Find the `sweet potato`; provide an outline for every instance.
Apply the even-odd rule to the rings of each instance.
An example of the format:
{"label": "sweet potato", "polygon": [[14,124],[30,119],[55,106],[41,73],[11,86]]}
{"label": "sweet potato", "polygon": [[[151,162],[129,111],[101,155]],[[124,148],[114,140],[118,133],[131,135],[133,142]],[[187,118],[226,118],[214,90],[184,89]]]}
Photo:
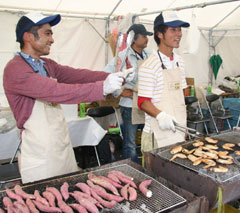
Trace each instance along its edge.
{"label": "sweet potato", "polygon": [[149,180],[146,180],[142,182],[139,184],[139,189],[145,196],[149,198],[152,197],[152,191],[151,191],[147,188],[151,183],[153,181]]}
{"label": "sweet potato", "polygon": [[49,206],[49,204],[47,200],[41,196],[38,190],[35,190],[34,193],[34,195],[37,201],[41,202],[43,205]]}
{"label": "sweet potato", "polygon": [[69,191],[68,193],[69,184],[66,182],[65,181],[61,187],[60,186],[60,191],[65,201],[69,198]]}
{"label": "sweet potato", "polygon": [[129,187],[128,189],[129,197],[129,201],[133,201],[137,199],[137,192],[133,187]]}
{"label": "sweet potato", "polygon": [[45,212],[51,213],[52,212],[56,213],[60,213],[63,211],[59,208],[55,207],[51,207],[43,205],[42,203],[38,201],[32,200],[32,201],[35,205],[40,211]]}
{"label": "sweet potato", "polygon": [[23,199],[27,199],[27,198],[31,199],[35,199],[35,196],[31,194],[29,194],[23,191],[21,187],[22,186],[16,185],[15,185],[14,189],[15,193],[22,197]]}

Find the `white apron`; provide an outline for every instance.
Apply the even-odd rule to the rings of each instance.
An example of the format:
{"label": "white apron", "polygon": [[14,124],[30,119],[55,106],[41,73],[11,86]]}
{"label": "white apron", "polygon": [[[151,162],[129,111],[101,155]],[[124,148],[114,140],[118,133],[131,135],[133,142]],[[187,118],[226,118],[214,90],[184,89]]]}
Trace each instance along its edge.
{"label": "white apron", "polygon": [[[168,114],[174,116],[179,124],[186,126],[186,108],[184,98],[183,90],[181,80],[181,71],[178,67],[175,69],[164,70],[163,73],[164,88],[161,100],[156,107],[162,111],[164,111]],[[150,121],[150,127],[154,134],[155,139],[157,140],[158,148],[177,143],[178,142],[184,141],[185,134],[177,130],[176,130],[175,134],[172,130],[161,130],[156,119],[152,117]]]}
{"label": "white apron", "polygon": [[[138,100],[138,82],[137,82],[133,89],[133,95],[132,112],[132,124],[144,124],[145,122],[145,113],[139,109],[137,104]],[[138,66],[138,70],[139,68],[145,60],[138,60],[137,62]]]}
{"label": "white apron", "polygon": [[77,171],[78,169],[73,150],[70,140],[68,129],[65,121],[64,114],[59,104],[54,104],[36,100],[34,105],[33,110],[31,115],[24,125],[24,129],[22,133],[22,142],[20,160],[20,171],[23,183],[31,182],[55,176],[73,172]]}

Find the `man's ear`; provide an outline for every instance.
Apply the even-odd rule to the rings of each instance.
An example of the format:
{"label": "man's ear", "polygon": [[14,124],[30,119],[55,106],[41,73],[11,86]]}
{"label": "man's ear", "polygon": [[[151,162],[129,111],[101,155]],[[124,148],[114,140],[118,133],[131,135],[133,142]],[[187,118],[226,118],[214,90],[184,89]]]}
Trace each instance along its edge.
{"label": "man's ear", "polygon": [[159,39],[163,39],[163,33],[159,32],[158,31],[157,35]]}
{"label": "man's ear", "polygon": [[29,42],[32,38],[34,35],[33,34],[28,32],[24,32],[23,37],[23,41],[25,41]]}

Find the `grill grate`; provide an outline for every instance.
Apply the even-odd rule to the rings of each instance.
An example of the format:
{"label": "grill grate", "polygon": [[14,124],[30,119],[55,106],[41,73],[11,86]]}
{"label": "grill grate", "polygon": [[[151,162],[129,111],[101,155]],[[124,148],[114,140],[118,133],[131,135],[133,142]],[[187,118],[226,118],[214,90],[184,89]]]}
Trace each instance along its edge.
{"label": "grill grate", "polygon": [[[234,158],[235,158],[235,162],[231,165],[226,165],[218,164],[217,162],[216,166],[221,165],[225,167],[228,167],[228,172],[222,173],[211,172],[209,168],[204,169],[202,167],[207,164],[202,163],[196,166],[193,166],[191,161],[188,159],[183,159],[177,158],[172,161],[172,162],[180,165],[186,168],[194,171],[198,173],[199,174],[209,177],[216,181],[221,182],[225,182],[230,180],[240,175],[239,168],[239,167],[236,163],[238,160],[236,155],[232,153],[233,154],[229,154]],[[171,159],[173,155],[170,152],[171,148],[161,151],[156,154],[163,158],[169,160]],[[191,140],[191,142],[184,144],[183,147],[186,148],[190,150],[193,148],[192,143],[193,143]],[[222,145],[223,144],[220,140],[218,143],[218,145]],[[219,150],[222,150],[220,147]]]}
{"label": "grill grate", "polygon": [[232,132],[228,132],[213,136],[212,137],[212,138],[220,140],[231,143],[240,143],[240,132],[230,131]]}
{"label": "grill grate", "polygon": [[[144,180],[151,179],[152,181],[151,186],[150,184],[149,189],[153,192],[153,196],[150,198],[146,198],[137,188],[138,199],[132,202],[125,201],[119,204],[110,211],[113,212],[128,212],[128,213],[132,212],[136,213],[140,212],[147,213],[151,213],[155,212],[156,213],[165,211],[173,208],[185,203],[186,201],[185,199],[176,193],[149,176],[126,164],[120,164],[122,165],[113,166],[108,168],[100,169],[91,172],[76,174],[76,175],[64,177],[56,180],[50,180],[45,182],[41,182],[38,184],[27,185],[26,187],[22,186],[24,190],[29,193],[33,193],[35,189],[39,190],[41,192],[45,191],[46,186],[53,186],[59,189],[65,180],[70,184],[69,191],[75,191],[74,185],[79,182],[86,182],[88,173],[92,173],[98,176],[102,175],[106,176],[109,170],[119,170],[130,176],[134,177],[134,181],[137,186]],[[0,198],[5,197],[5,192],[0,193]],[[75,201],[69,199],[67,203],[71,203]],[[100,212],[109,212],[108,210],[104,209]],[[0,199],[0,208],[2,205],[2,199]]]}

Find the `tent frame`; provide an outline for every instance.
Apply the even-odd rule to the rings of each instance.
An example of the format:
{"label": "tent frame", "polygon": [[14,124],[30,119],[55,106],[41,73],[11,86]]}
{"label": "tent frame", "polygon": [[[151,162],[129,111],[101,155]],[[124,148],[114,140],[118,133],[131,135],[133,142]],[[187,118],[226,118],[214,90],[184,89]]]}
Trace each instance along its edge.
{"label": "tent frame", "polygon": [[[63,14],[71,11],[60,11],[62,17],[79,18],[84,18],[97,34],[102,38],[105,43],[105,64],[109,63],[108,62],[109,50],[109,42],[107,41],[107,37],[110,31],[110,22],[113,15],[116,10],[123,0],[119,0],[118,2],[112,10],[108,15],[101,13],[97,13],[92,14],[88,13],[85,15],[78,15],[75,11],[74,15]],[[229,30],[240,30],[240,29],[232,29],[216,30],[217,26],[221,23],[233,13],[240,7],[240,4],[218,22],[217,24],[210,28],[202,28],[200,29],[203,36],[202,30],[208,31],[208,40],[204,35],[204,38],[208,41],[209,47],[209,58],[215,53],[215,49],[217,45],[218,45],[225,35]],[[132,19],[132,23],[135,23],[136,17],[154,14],[169,10],[177,11],[186,9],[197,8],[203,8],[207,6],[218,4],[233,2],[238,0],[214,0],[214,1],[195,4],[190,5],[181,7],[169,8],[168,9],[155,11],[136,14],[133,14]],[[104,38],[101,34],[89,21],[89,19],[98,19],[105,20],[105,33]],[[28,12],[36,9],[30,8],[23,8],[9,7],[4,9],[3,10],[4,6],[0,5],[0,12],[8,12],[12,13],[25,14],[27,10]],[[222,35],[214,43],[214,32],[218,31],[222,31]],[[208,83],[211,84],[213,83],[213,74],[211,71],[210,63],[209,65],[209,76]],[[49,13],[52,13],[56,11],[42,9],[38,9],[44,12],[44,14],[49,15]],[[99,17],[103,15],[105,17]],[[23,11],[19,11],[19,9],[22,10]],[[151,23],[146,23],[149,24]]]}

